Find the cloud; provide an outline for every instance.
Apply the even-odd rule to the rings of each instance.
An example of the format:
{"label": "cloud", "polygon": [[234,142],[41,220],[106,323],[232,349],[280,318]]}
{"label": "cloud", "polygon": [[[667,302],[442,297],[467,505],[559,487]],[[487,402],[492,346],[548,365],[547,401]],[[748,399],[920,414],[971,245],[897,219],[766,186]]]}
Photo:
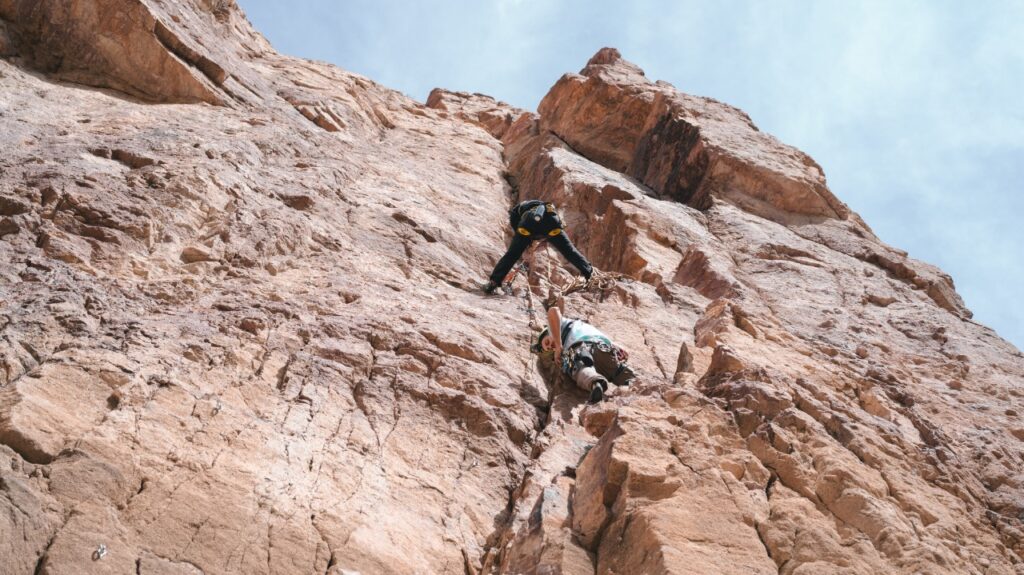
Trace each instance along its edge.
{"label": "cloud", "polygon": [[1023,347],[1024,305],[1015,294],[1024,283],[1024,226],[1020,226],[1024,148],[1024,38],[1024,3],[1011,0],[969,4],[952,0],[807,2],[799,0],[702,2],[693,0],[614,2],[609,0],[371,1],[310,0],[288,4],[272,0],[239,0],[253,21],[282,52],[327,60],[423,100],[434,86],[485,93],[531,110],[562,73],[578,70],[600,46],[614,45],[656,79],[665,79],[686,92],[714,97],[745,109],[761,128],[811,154],[824,168],[834,192],[861,214],[884,240],[950,272],[977,319]]}

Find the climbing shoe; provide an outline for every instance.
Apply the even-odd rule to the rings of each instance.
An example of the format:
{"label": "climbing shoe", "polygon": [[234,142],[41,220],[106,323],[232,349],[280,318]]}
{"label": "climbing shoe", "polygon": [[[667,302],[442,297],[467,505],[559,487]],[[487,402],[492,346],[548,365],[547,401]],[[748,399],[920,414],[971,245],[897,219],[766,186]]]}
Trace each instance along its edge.
{"label": "climbing shoe", "polygon": [[590,404],[595,404],[601,402],[604,398],[608,385],[606,380],[601,379],[594,382],[588,402]]}
{"label": "climbing shoe", "polygon": [[483,292],[488,295],[493,294],[495,290],[500,286],[498,284],[491,280],[486,283],[483,287]]}

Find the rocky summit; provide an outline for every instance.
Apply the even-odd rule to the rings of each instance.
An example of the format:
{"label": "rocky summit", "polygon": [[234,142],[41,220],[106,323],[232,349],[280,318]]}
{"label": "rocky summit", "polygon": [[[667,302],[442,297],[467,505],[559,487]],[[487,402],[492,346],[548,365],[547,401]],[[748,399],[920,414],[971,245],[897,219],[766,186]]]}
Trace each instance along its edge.
{"label": "rocky summit", "polygon": [[[108,574],[733,574],[1022,574],[1024,566],[1024,356],[990,329],[973,321],[947,274],[885,244],[828,188],[823,171],[810,157],[763,132],[740,109],[650,80],[614,49],[601,49],[581,70],[558,79],[534,114],[481,95],[434,90],[425,105],[363,77],[324,64],[277,54],[231,0],[0,0],[0,572],[5,575]],[[639,378],[596,405],[529,348],[548,304],[600,327],[627,351]],[[573,241],[600,271],[586,288],[574,290],[572,270],[549,246],[531,252],[507,295],[484,296],[480,287],[511,237],[506,211],[520,199],[554,202]]]}

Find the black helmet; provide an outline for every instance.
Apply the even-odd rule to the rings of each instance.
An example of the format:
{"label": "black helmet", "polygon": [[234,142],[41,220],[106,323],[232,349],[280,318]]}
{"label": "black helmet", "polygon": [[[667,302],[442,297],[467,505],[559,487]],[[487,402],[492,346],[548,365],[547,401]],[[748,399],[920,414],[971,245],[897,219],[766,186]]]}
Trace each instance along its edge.
{"label": "black helmet", "polygon": [[538,335],[534,343],[530,349],[531,353],[540,353],[544,351],[542,345],[542,341],[545,336],[549,333],[548,327],[544,327]]}

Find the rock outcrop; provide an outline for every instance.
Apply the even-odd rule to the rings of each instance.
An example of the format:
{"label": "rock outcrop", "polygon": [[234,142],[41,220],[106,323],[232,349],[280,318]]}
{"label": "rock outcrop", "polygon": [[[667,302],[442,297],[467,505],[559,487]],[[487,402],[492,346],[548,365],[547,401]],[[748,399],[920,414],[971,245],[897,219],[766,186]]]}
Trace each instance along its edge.
{"label": "rock outcrop", "polygon": [[[229,0],[0,1],[0,306],[0,572],[5,574],[153,573],[1023,573],[1024,357],[990,330],[972,321],[947,275],[884,244],[828,190],[821,170],[809,157],[761,132],[738,110],[649,80],[610,48],[556,84],[534,115],[483,96],[435,90],[426,105],[333,66],[278,55]],[[537,250],[513,297],[483,297],[477,287],[505,248],[505,210],[526,196],[557,202],[575,242],[602,270],[620,275],[614,286],[564,297],[564,313],[589,319],[629,350],[640,381],[595,407],[527,351],[543,300],[570,278],[551,250]]]}
{"label": "rock outcrop", "polygon": [[637,66],[622,60],[616,49],[605,48],[596,54],[579,75],[569,74],[562,77],[540,104],[541,127],[561,138],[581,155],[610,169],[633,176],[663,197],[700,208],[709,207],[712,195],[725,198],[755,214],[788,222],[797,221],[797,215],[812,218],[846,218],[850,211],[828,191],[822,169],[805,154],[758,130],[745,113],[714,100],[685,95],[664,82],[651,83]]}

